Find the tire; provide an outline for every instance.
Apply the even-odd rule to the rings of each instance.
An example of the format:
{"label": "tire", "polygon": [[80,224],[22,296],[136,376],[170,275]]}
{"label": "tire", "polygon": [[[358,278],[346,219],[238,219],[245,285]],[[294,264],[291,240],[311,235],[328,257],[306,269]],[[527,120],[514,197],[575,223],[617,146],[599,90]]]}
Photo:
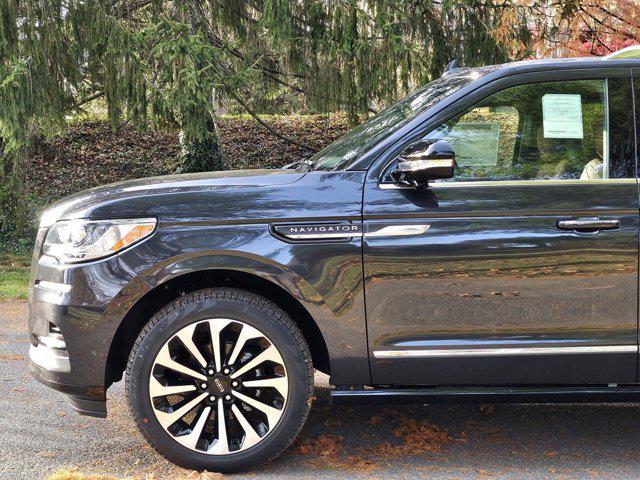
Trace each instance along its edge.
{"label": "tire", "polygon": [[[194,292],[175,300],[152,317],[137,338],[128,360],[126,382],[126,389],[130,407],[139,429],[150,444],[169,461],[186,468],[227,473],[238,472],[264,463],[280,455],[298,435],[308,415],[313,391],[313,372],[310,351],[298,327],[282,309],[263,297],[243,290],[226,288],[213,288]],[[220,347],[217,354],[214,340],[217,336]],[[217,415],[221,408],[225,415]]]}

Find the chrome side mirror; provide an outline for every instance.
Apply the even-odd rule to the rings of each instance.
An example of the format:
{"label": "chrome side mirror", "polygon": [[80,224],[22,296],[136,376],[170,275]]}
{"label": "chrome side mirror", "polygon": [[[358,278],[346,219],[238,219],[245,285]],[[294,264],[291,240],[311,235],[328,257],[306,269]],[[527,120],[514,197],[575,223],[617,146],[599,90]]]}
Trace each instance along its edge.
{"label": "chrome side mirror", "polygon": [[391,172],[391,176],[394,182],[403,185],[407,185],[415,187],[427,186],[429,180],[453,178],[456,165],[454,152],[450,144],[444,140],[427,140],[414,143],[403,152],[398,158],[397,166],[395,170]]}

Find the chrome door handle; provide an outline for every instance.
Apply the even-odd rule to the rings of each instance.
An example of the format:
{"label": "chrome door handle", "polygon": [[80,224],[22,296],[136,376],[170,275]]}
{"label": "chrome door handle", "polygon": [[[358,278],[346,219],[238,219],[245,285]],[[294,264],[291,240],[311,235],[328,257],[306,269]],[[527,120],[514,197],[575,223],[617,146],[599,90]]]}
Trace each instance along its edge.
{"label": "chrome door handle", "polygon": [[616,229],[620,227],[620,219],[579,218],[577,219],[565,220],[558,220],[557,224],[557,228],[563,230],[586,231],[594,231]]}

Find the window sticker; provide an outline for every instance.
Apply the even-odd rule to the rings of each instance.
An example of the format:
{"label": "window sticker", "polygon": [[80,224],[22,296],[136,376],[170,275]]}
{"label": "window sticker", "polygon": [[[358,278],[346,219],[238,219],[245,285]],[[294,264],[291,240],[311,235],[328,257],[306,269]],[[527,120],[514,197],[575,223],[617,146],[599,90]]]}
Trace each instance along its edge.
{"label": "window sticker", "polygon": [[496,123],[458,123],[449,133],[448,138],[454,150],[458,166],[493,166],[497,165],[500,124]]}
{"label": "window sticker", "polygon": [[545,94],[542,98],[543,122],[544,138],[583,139],[582,107],[581,98],[581,94]]}

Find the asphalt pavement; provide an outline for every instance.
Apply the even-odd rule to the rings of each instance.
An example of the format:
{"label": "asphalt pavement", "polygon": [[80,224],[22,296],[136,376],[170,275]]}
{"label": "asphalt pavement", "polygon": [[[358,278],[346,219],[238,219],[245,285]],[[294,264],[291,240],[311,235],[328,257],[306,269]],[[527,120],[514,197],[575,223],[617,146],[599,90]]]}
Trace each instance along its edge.
{"label": "asphalt pavement", "polygon": [[[326,378],[317,376],[317,400],[299,440],[281,457],[270,464],[240,475],[229,475],[224,478],[305,479],[383,478],[396,479],[619,479],[638,478],[640,474],[640,404],[484,405],[428,405],[409,407],[354,406],[330,406],[327,401]],[[40,385],[29,376],[27,364],[28,336],[26,332],[26,308],[23,302],[0,302],[0,479],[44,479],[61,468],[75,468],[86,474],[101,473],[119,478],[130,476],[163,479],[179,478],[187,473],[172,466],[145,444],[129,416],[122,382],[109,389],[109,418],[99,419],[78,416],[68,406],[63,396]]]}

